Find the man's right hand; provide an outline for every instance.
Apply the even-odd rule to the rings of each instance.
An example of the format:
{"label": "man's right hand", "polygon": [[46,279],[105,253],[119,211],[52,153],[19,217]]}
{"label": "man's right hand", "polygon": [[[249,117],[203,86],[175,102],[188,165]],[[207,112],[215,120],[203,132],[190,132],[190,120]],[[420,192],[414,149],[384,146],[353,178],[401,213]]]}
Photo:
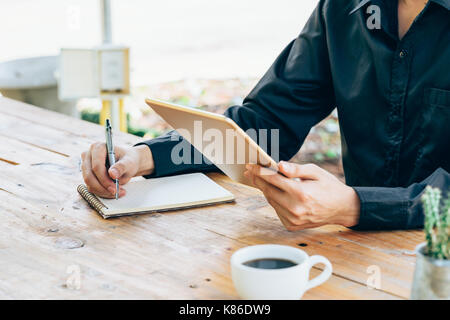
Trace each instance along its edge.
{"label": "man's right hand", "polygon": [[154,164],[152,154],[150,148],[145,145],[141,145],[134,147],[127,147],[115,146],[116,163],[107,170],[106,163],[107,152],[105,143],[98,142],[91,145],[89,150],[82,153],[82,171],[83,177],[89,191],[103,198],[114,198],[115,194],[115,188],[114,179],[118,179],[120,187],[119,197],[125,196],[126,192],[122,186],[128,182],[132,177],[151,174],[154,168]]}

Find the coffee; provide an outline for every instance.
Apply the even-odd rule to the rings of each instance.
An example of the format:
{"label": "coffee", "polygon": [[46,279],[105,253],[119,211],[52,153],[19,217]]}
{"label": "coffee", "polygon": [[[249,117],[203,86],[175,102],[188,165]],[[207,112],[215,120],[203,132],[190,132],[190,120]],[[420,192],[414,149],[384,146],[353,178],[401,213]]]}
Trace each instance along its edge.
{"label": "coffee", "polygon": [[[326,258],[317,255],[309,257],[306,252],[295,247],[289,246],[270,244],[264,245],[256,245],[242,248],[233,253],[231,257],[231,272],[234,285],[239,296],[244,299],[268,300],[279,299],[300,299],[306,291],[323,283],[332,275],[332,267],[330,262]],[[310,268],[319,263],[323,263],[325,267],[321,274],[309,280]]]}
{"label": "coffee", "polygon": [[292,267],[297,265],[298,264],[289,260],[273,258],[264,258],[262,259],[257,259],[248,261],[243,263],[244,265],[255,268],[262,269],[280,269]]}

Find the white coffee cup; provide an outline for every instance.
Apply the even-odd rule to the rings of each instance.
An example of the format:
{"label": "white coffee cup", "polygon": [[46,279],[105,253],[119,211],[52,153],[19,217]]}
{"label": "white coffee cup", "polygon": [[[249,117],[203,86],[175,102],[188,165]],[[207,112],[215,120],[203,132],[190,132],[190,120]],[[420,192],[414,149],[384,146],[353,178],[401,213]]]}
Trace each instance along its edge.
{"label": "white coffee cup", "polygon": [[[328,259],[320,255],[316,255],[309,257],[307,253],[300,249],[289,246],[281,245],[268,244],[251,246],[239,249],[231,256],[231,263],[232,279],[235,287],[240,297],[244,299],[259,299],[263,300],[290,299],[300,299],[306,291],[323,283],[328,280],[332,273],[332,266]],[[287,260],[296,264],[290,267],[275,269],[264,269],[248,266],[244,264],[250,261],[261,259],[278,259]],[[321,274],[310,280],[309,275],[311,267],[319,263],[325,264],[325,268]]]}

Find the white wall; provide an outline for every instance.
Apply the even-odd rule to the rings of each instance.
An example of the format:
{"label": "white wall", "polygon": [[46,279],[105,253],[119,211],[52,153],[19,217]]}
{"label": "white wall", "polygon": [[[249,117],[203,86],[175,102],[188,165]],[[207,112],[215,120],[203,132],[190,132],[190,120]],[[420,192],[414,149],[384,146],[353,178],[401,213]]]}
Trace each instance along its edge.
{"label": "white wall", "polygon": [[[163,1],[147,0],[113,0],[113,41],[131,46],[132,62],[132,85],[139,85],[183,78],[199,78],[260,77],[287,43],[299,33],[316,4],[317,0],[169,0]],[[100,42],[100,25],[99,2],[94,0],[0,0],[0,40],[2,44],[0,52],[0,62],[9,59],[39,55],[57,54],[61,46],[93,46]]]}

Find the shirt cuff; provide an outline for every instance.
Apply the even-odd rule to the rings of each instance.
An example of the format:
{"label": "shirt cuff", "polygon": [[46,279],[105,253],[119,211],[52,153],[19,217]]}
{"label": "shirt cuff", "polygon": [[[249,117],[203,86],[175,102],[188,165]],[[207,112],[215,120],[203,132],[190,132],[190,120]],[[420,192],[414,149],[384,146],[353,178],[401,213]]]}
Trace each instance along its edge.
{"label": "shirt cuff", "polygon": [[[169,132],[171,133],[150,140],[138,143],[133,146],[147,145],[151,151],[154,163],[154,169],[152,174],[143,176],[145,178],[152,178],[172,175],[192,173],[193,172],[214,172],[219,171],[217,167],[212,164],[204,162],[202,155],[177,133],[174,131]],[[174,163],[172,156],[172,150],[178,143],[183,143],[186,150],[190,150],[190,161],[187,163]],[[200,159],[200,163],[196,163],[197,160]]]}
{"label": "shirt cuff", "polygon": [[150,148],[152,155],[154,164],[154,168],[153,172],[149,175],[144,175],[143,178],[150,178],[163,176],[170,175],[173,171],[174,164],[172,162],[170,158],[171,154],[170,152],[171,148],[168,144],[170,144],[170,137],[164,137],[159,138],[150,140],[143,142],[138,143],[133,146],[145,145]]}
{"label": "shirt cuff", "polygon": [[372,187],[353,187],[360,200],[360,215],[358,224],[350,229],[361,230],[384,230],[407,229],[408,217],[409,199],[406,190],[402,188]]}

